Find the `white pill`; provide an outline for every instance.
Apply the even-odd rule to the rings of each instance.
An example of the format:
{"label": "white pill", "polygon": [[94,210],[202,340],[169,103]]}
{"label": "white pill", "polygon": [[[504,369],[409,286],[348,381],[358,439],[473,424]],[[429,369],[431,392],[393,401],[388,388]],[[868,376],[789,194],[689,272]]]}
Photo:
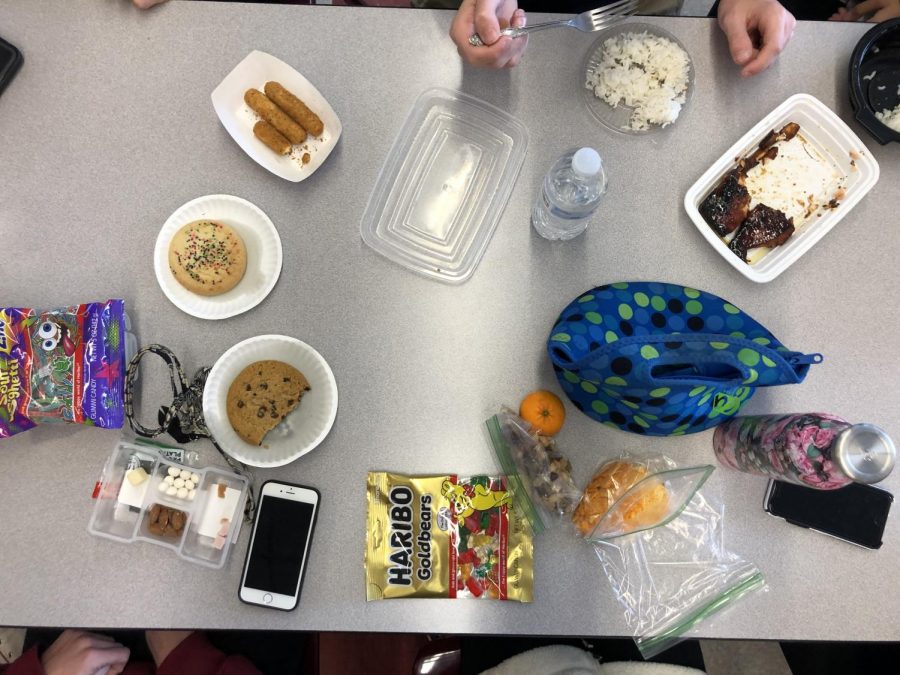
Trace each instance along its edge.
{"label": "white pill", "polygon": [[181,499],[185,499],[188,497],[189,491],[183,487],[182,487],[178,489],[177,490],[177,498]]}
{"label": "white pill", "polygon": [[180,478],[187,480],[191,477],[191,472],[187,470],[183,469],[180,472]]}
{"label": "white pill", "polygon": [[188,489],[188,490],[192,490],[196,487],[195,483],[192,480],[188,479],[184,481],[184,487]]}
{"label": "white pill", "polygon": [[174,476],[169,475],[167,476],[166,476],[164,480],[165,484],[170,485],[168,486],[174,485],[175,478],[172,477]]}
{"label": "white pill", "polygon": [[180,472],[178,468],[171,466],[169,467],[168,468],[168,475],[173,477],[179,476]]}
{"label": "white pill", "polygon": [[185,484],[185,483],[184,479],[180,478],[181,477],[174,479],[174,484],[173,482],[174,487],[179,488],[183,488]]}
{"label": "white pill", "polygon": [[174,496],[177,494],[177,490],[178,489],[173,486],[169,486],[166,491],[166,495],[170,496]]}
{"label": "white pill", "polygon": [[189,501],[193,501],[195,499],[196,495],[196,490],[192,489],[193,490],[189,490],[188,495],[187,497]]}
{"label": "white pill", "polygon": [[192,473],[190,478],[191,480],[195,485],[199,484],[200,478],[199,474],[193,473]]}
{"label": "white pill", "polygon": [[164,492],[168,489],[169,485],[165,482],[164,481],[159,483],[158,487],[158,491],[163,492]]}

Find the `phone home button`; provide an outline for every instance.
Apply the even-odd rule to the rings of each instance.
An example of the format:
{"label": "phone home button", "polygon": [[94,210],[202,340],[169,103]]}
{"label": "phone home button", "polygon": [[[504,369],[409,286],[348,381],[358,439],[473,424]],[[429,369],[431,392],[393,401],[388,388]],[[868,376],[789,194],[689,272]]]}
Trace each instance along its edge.
{"label": "phone home button", "polygon": [[271,594],[267,593],[263,595],[263,602],[266,604],[271,604],[273,601],[273,597]]}

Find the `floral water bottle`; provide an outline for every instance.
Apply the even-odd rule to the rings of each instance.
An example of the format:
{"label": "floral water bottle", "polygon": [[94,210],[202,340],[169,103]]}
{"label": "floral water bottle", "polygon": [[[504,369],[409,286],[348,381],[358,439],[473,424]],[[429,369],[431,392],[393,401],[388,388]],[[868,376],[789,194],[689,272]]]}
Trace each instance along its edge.
{"label": "floral water bottle", "polygon": [[720,463],[736,470],[824,490],[841,488],[852,482],[875,483],[885,478],[893,468],[896,452],[892,439],[879,427],[869,424],[852,424],[834,415],[815,413],[800,414],[734,417],[716,428],[713,441],[715,453]]}
{"label": "floral water bottle", "polygon": [[574,238],[586,230],[591,217],[599,205],[606,190],[607,180],[600,155],[593,148],[586,147],[575,150],[569,150],[555,162],[543,179],[541,191],[538,195],[532,210],[532,223],[536,231],[545,238],[553,240],[565,240]]}

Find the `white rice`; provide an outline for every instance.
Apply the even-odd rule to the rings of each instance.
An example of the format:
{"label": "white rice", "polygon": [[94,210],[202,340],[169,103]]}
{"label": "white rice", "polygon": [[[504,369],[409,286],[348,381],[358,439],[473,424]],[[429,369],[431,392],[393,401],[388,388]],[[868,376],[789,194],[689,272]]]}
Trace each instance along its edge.
{"label": "white rice", "polygon": [[587,73],[586,87],[602,100],[614,108],[621,103],[633,109],[628,128],[635,130],[647,130],[652,125],[666,126],[676,120],[685,101],[689,79],[690,61],[686,52],[677,44],[671,40],[644,32],[636,33],[622,33],[607,40],[603,43],[599,57],[595,59],[597,65]]}
{"label": "white rice", "polygon": [[[877,119],[886,126],[900,133],[900,105],[899,105],[892,109],[884,109],[883,111],[875,113]],[[898,93],[900,93],[900,89],[898,89]]]}

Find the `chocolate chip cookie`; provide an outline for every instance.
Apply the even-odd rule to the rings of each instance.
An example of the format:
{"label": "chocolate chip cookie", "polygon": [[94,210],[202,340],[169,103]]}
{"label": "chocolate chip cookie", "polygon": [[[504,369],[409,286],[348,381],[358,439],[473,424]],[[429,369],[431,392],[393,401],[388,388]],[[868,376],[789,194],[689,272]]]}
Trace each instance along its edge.
{"label": "chocolate chip cookie", "polygon": [[226,401],[226,408],[229,421],[237,434],[246,442],[255,445],[261,445],[264,437],[272,429],[289,413],[299,405],[301,397],[311,388],[303,373],[286,363],[274,360],[266,360],[252,363],[242,370],[232,383],[229,389]]}

